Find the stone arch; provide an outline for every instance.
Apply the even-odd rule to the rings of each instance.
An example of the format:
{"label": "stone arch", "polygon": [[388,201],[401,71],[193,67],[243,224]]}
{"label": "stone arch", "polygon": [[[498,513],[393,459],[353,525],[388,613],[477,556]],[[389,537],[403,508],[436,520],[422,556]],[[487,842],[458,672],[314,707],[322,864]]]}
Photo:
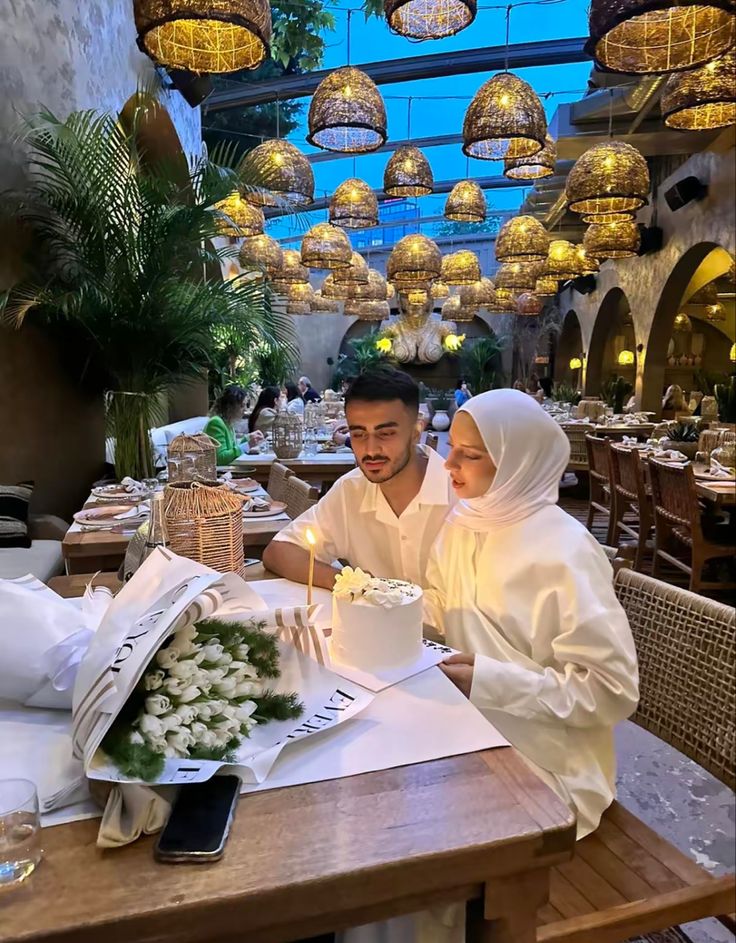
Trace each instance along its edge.
{"label": "stone arch", "polygon": [[[603,385],[613,373],[630,374],[629,378],[633,385],[635,374],[635,364],[631,367],[619,368],[617,362],[616,338],[624,336],[621,332],[630,324],[631,308],[628,297],[621,287],[610,288],[603,298],[595,319],[586,356],[584,389],[587,396],[597,396],[601,394]],[[630,329],[631,337],[626,346],[630,343],[636,355],[632,324]]]}
{"label": "stone arch", "polygon": [[554,379],[557,383],[564,383],[576,387],[580,379],[580,371],[570,369],[570,360],[575,357],[581,357],[584,348],[581,323],[575,310],[571,308],[567,312],[563,319],[561,331],[555,346]]}

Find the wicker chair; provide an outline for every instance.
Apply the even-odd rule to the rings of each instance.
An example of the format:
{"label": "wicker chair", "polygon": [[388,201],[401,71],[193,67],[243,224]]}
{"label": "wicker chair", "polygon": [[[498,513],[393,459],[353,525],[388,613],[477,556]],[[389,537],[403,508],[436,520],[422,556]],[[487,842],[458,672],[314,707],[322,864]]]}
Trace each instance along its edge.
{"label": "wicker chair", "polygon": [[286,511],[291,518],[294,519],[302,514],[318,502],[319,498],[319,493],[317,488],[302,480],[295,476],[290,476],[286,483],[285,494],[283,499],[287,505]]}
{"label": "wicker chair", "polygon": [[[736,706],[732,681],[735,669],[733,640],[736,624],[733,609],[628,569],[620,569],[614,580],[615,591],[629,619],[638,652],[640,675],[640,703],[632,720],[690,757],[731,788],[735,786]],[[536,943],[611,943],[707,917],[716,917],[732,931],[736,930],[733,917],[735,884],[733,875],[715,878],[615,801],[604,815],[597,831],[578,842],[573,860],[557,867],[551,875],[549,904],[540,910]]]}
{"label": "wicker chair", "polygon": [[293,471],[282,463],[274,461],[270,469],[266,491],[273,501],[284,501],[287,480],[293,475]]}
{"label": "wicker chair", "polygon": [[588,471],[589,467],[588,456],[588,452],[586,444],[586,436],[593,432],[593,426],[588,424],[577,424],[573,426],[562,427],[569,440],[571,453],[569,462],[567,468],[570,471]]}
{"label": "wicker chair", "polygon": [[[626,535],[636,541],[636,549],[634,559],[634,570],[641,571],[654,521],[650,496],[647,493],[644,474],[639,451],[613,444],[611,451],[613,541],[621,549],[620,535]],[[627,518],[633,512],[635,519]]]}
{"label": "wicker chair", "polygon": [[425,445],[429,448],[437,452],[438,448],[439,438],[437,434],[431,433],[427,433],[425,439]]}
{"label": "wicker chair", "polygon": [[611,488],[611,475],[610,440],[606,438],[599,438],[586,433],[585,439],[589,469],[589,485],[590,489],[589,508],[586,526],[591,531],[595,517],[599,514],[603,515],[607,521],[607,530],[605,543],[611,546],[614,542],[613,536],[614,524],[612,511]]}
{"label": "wicker chair", "polygon": [[[703,512],[697,496],[692,465],[680,466],[649,459],[649,468],[655,519],[655,542],[653,576],[660,576],[662,563],[666,561],[689,575],[689,589],[694,592],[704,589],[736,589],[736,583],[721,581],[703,581],[702,574],[705,563],[715,559],[733,558],[736,553],[736,545],[727,525],[703,524]],[[686,554],[689,550],[690,564],[673,552],[678,548]]]}

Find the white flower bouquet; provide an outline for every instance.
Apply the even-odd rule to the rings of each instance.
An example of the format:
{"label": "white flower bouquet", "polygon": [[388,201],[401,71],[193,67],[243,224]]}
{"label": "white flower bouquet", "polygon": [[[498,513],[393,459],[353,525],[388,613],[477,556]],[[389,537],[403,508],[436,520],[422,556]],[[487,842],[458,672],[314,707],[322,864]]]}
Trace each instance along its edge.
{"label": "white flower bouquet", "polygon": [[354,601],[362,599],[369,603],[389,608],[401,605],[403,600],[416,594],[416,589],[412,584],[400,581],[374,577],[359,568],[345,566],[335,579],[333,590],[333,596],[340,598],[349,598]]}

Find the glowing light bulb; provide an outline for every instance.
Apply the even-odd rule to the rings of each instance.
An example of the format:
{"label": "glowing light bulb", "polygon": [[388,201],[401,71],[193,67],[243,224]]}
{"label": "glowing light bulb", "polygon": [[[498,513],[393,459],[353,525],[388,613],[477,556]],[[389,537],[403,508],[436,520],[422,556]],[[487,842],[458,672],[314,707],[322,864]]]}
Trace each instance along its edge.
{"label": "glowing light bulb", "polygon": [[508,94],[504,93],[501,97],[500,100],[500,104],[503,106],[508,106],[510,102],[510,98]]}
{"label": "glowing light bulb", "polygon": [[352,89],[350,85],[346,85],[344,88],[343,93],[345,98],[350,99],[352,96]]}
{"label": "glowing light bulb", "polygon": [[274,162],[277,166],[281,166],[283,163],[283,155],[279,153],[275,153],[273,156],[273,160]]}

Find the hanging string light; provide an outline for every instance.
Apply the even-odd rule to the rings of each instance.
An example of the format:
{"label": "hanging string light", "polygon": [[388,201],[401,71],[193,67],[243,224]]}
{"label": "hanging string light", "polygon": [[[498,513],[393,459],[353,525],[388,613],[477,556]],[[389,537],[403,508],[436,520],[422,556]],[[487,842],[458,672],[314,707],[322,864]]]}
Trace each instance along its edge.
{"label": "hanging string light", "polygon": [[553,175],[557,159],[557,145],[553,138],[547,133],[544,146],[541,151],[531,156],[508,159],[504,160],[504,175],[508,178],[516,180],[534,180],[543,178]]}
{"label": "hanging string light", "polygon": [[239,252],[239,262],[245,270],[259,269],[271,280],[281,268],[283,257],[283,250],[276,240],[266,234],[261,234],[243,239]]}
{"label": "hanging string light", "polygon": [[405,37],[419,40],[438,39],[454,35],[469,26],[475,19],[477,11],[476,0],[384,0],[384,9],[386,20],[391,30]]}
{"label": "hanging string light", "polygon": [[459,250],[442,257],[441,276],[443,281],[450,286],[469,285],[480,280],[481,276],[480,264],[477,255],[469,250]]}
{"label": "hanging string light", "polygon": [[517,293],[523,291],[532,291],[536,284],[536,280],[542,272],[543,262],[523,263],[508,263],[501,265],[496,274],[495,279],[496,295],[501,290]]}
{"label": "hanging string light", "polygon": [[470,180],[463,180],[455,184],[446,201],[444,212],[445,218],[456,221],[469,222],[482,222],[486,220],[487,208],[486,201],[482,190],[478,184]]}
{"label": "hanging string light", "polygon": [[589,225],[584,235],[583,244],[586,254],[598,259],[614,259],[634,256],[638,253],[641,243],[640,231],[636,223],[629,221],[615,222]]}
{"label": "hanging string light", "polygon": [[544,260],[547,256],[550,241],[549,236],[542,223],[532,216],[522,215],[510,219],[501,227],[496,240],[495,254],[498,262],[528,262]]}
{"label": "hanging string light", "polygon": [[222,215],[217,222],[218,231],[221,235],[235,238],[259,235],[263,232],[265,221],[262,210],[244,200],[240,193],[236,190],[225,199],[216,203],[214,208]]}
{"label": "hanging string light", "polygon": [[599,272],[600,266],[598,259],[591,256],[587,253],[583,245],[576,245],[575,248],[580,264],[580,275],[593,275]]}
{"label": "hanging string light", "polygon": [[333,270],[347,267],[351,264],[352,250],[347,234],[338,227],[325,222],[314,225],[303,237],[301,248],[301,260],[304,266],[311,268]]}
{"label": "hanging string light", "polygon": [[347,283],[347,300],[383,301],[387,300],[387,286],[384,276],[377,270],[369,267],[367,281],[363,282],[351,282]]}
{"label": "hanging string light", "polygon": [[260,206],[276,206],[283,203],[303,206],[313,202],[314,194],[314,175],[308,159],[291,142],[281,139],[271,139],[260,144],[247,153],[242,162],[242,176],[255,188],[245,192],[245,200]]}
{"label": "hanging string light", "polygon": [[649,171],[645,159],[637,149],[623,142],[610,140],[590,148],[577,160],[568,176],[566,184],[566,196],[569,209],[580,214],[617,214],[635,211],[647,204],[650,185]]}
{"label": "hanging string light", "polygon": [[309,109],[307,142],[326,150],[348,153],[365,153],[373,151],[385,143],[387,135],[385,105],[376,85],[364,72],[347,65],[331,73],[320,83],[312,98]]}
{"label": "hanging string light", "polygon": [[441,313],[441,321],[450,321],[458,323],[467,323],[472,322],[477,313],[477,309],[463,304],[459,295],[449,296],[442,306]]}
{"label": "hanging string light", "polygon": [[667,81],[661,99],[661,109],[666,125],[683,130],[710,130],[736,124],[736,53],[730,52],[694,70],[674,74]]}
{"label": "hanging string light", "polygon": [[635,219],[635,213],[603,213],[601,214],[586,214],[581,217],[581,221],[586,224],[595,223],[620,222],[625,221],[631,221]]}
{"label": "hanging string light", "polygon": [[516,301],[516,309],[518,315],[525,316],[538,316],[542,312],[544,305],[543,301],[533,292],[526,292],[519,295]]}
{"label": "hanging string light", "polygon": [[329,218],[332,223],[350,229],[366,228],[378,225],[378,202],[375,194],[368,184],[357,178],[348,178],[337,187],[329,203]]}
{"label": "hanging string light", "polygon": [[223,73],[256,68],[269,56],[272,30],[271,13],[269,0],[146,0],[134,0],[134,13],[138,47],[155,62],[168,67],[198,73]]}
{"label": "hanging string light", "polygon": [[442,265],[442,257],[439,247],[430,239],[420,234],[409,234],[398,241],[390,253],[387,264],[387,277],[398,288],[419,285],[432,281],[439,277]]}
{"label": "hanging string light", "polygon": [[337,301],[345,301],[348,296],[347,285],[344,283],[339,283],[335,281],[334,272],[325,277],[320,289],[321,296],[326,299]]}
{"label": "hanging string light", "polygon": [[659,74],[693,68],[725,53],[735,41],[733,6],[730,0],[592,0],[589,10],[589,38],[585,48],[602,70],[635,74]]}

